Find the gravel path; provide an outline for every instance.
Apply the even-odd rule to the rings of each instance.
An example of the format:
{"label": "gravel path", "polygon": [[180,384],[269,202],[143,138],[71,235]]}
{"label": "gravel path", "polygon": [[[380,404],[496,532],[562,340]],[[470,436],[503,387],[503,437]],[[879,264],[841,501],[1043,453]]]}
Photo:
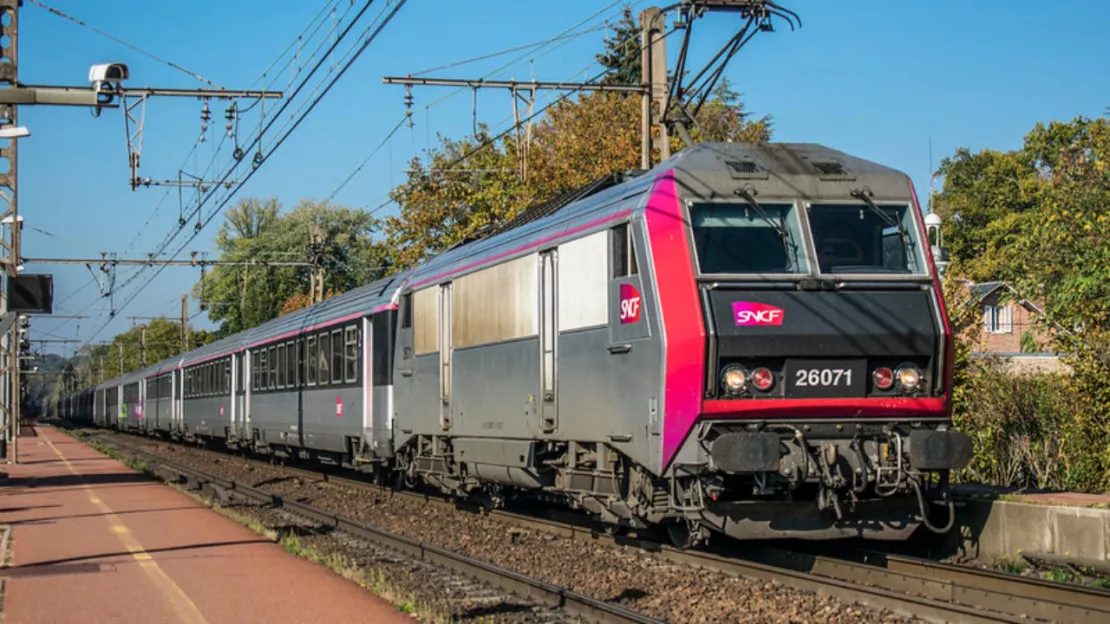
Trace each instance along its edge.
{"label": "gravel path", "polygon": [[[507,526],[498,520],[381,492],[349,488],[315,481],[309,482],[273,467],[223,454],[122,435],[122,442],[173,460],[383,529],[470,556],[674,623],[725,623],[879,622],[888,623],[921,622],[892,612],[853,604],[834,598],[783,586],[677,565],[643,550],[560,538],[549,533]],[[372,556],[359,562],[372,567],[379,563]],[[495,621],[510,621],[496,614]]]}

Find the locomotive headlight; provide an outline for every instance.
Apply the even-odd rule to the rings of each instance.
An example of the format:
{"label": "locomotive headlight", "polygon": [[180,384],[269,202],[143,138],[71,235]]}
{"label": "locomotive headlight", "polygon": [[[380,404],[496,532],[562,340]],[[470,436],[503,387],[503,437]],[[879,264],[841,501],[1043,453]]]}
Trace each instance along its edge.
{"label": "locomotive headlight", "polygon": [[903,366],[897,370],[896,375],[899,385],[902,389],[911,390],[916,389],[919,385],[921,381],[921,373],[916,367],[910,366]]}
{"label": "locomotive headlight", "polygon": [[740,392],[747,386],[748,380],[748,374],[744,369],[736,365],[730,365],[723,370],[722,377],[722,382],[729,392],[735,394]]}

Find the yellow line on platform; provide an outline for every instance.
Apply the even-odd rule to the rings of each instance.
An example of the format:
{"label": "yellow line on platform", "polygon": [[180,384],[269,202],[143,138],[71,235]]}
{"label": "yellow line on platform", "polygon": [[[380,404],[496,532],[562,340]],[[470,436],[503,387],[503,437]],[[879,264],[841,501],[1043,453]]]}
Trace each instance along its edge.
{"label": "yellow line on platform", "polygon": [[101,512],[109,522],[110,529],[117,537],[163,595],[181,621],[188,624],[207,624],[207,621],[196,605],[188,596],[161,568],[110,507],[94,494],[94,489],[86,483],[82,477],[49,439],[45,438],[46,442],[71,473],[82,481],[82,486],[89,495],[89,499]]}

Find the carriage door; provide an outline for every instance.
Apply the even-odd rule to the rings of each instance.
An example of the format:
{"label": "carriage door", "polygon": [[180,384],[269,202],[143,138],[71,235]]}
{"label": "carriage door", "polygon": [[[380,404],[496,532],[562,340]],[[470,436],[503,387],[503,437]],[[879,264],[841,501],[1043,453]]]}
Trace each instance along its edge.
{"label": "carriage door", "polygon": [[231,398],[230,403],[231,416],[230,419],[232,435],[239,437],[243,434],[240,424],[242,412],[242,403],[240,395],[241,385],[241,380],[240,373],[242,366],[242,358],[240,354],[232,353],[229,363],[230,368],[229,375],[230,379],[229,388]]}
{"label": "carriage door", "polygon": [[363,420],[362,427],[364,444],[373,445],[373,396],[374,388],[373,365],[373,317],[364,317],[361,322],[361,339],[362,367],[361,375]]}
{"label": "carriage door", "polygon": [[174,385],[174,417],[175,423],[170,429],[179,432],[183,430],[184,405],[183,407],[184,385],[185,372],[184,368],[179,366],[173,373]]}
{"label": "carriage door", "polygon": [[250,350],[245,350],[241,353],[239,365],[240,372],[239,379],[240,395],[238,400],[240,401],[240,420],[242,424],[242,434],[247,439],[253,439],[253,433],[250,426],[252,381],[253,377],[252,365],[253,359]]}
{"label": "carriage door", "polygon": [[452,385],[452,346],[453,342],[452,331],[452,283],[441,284],[439,301],[440,305],[439,325],[441,403],[440,421],[442,430],[450,429],[452,422],[452,403],[451,399]]}
{"label": "carriage door", "polygon": [[557,324],[557,297],[556,280],[557,261],[556,250],[549,250],[540,254],[539,307],[541,390],[540,420],[541,430],[547,433],[553,432],[557,427],[557,400],[556,347],[558,331]]}

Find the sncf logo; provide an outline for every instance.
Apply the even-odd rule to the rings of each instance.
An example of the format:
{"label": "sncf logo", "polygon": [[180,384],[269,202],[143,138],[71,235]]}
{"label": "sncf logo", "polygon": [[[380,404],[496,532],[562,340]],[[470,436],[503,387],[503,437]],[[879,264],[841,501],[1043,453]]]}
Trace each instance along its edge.
{"label": "sncf logo", "polygon": [[637,289],[631,284],[620,284],[619,294],[620,296],[620,309],[619,311],[621,324],[635,323],[640,321],[641,296]]}
{"label": "sncf logo", "polygon": [[774,306],[762,303],[741,301],[732,303],[735,325],[740,326],[782,326],[784,319],[784,310]]}

